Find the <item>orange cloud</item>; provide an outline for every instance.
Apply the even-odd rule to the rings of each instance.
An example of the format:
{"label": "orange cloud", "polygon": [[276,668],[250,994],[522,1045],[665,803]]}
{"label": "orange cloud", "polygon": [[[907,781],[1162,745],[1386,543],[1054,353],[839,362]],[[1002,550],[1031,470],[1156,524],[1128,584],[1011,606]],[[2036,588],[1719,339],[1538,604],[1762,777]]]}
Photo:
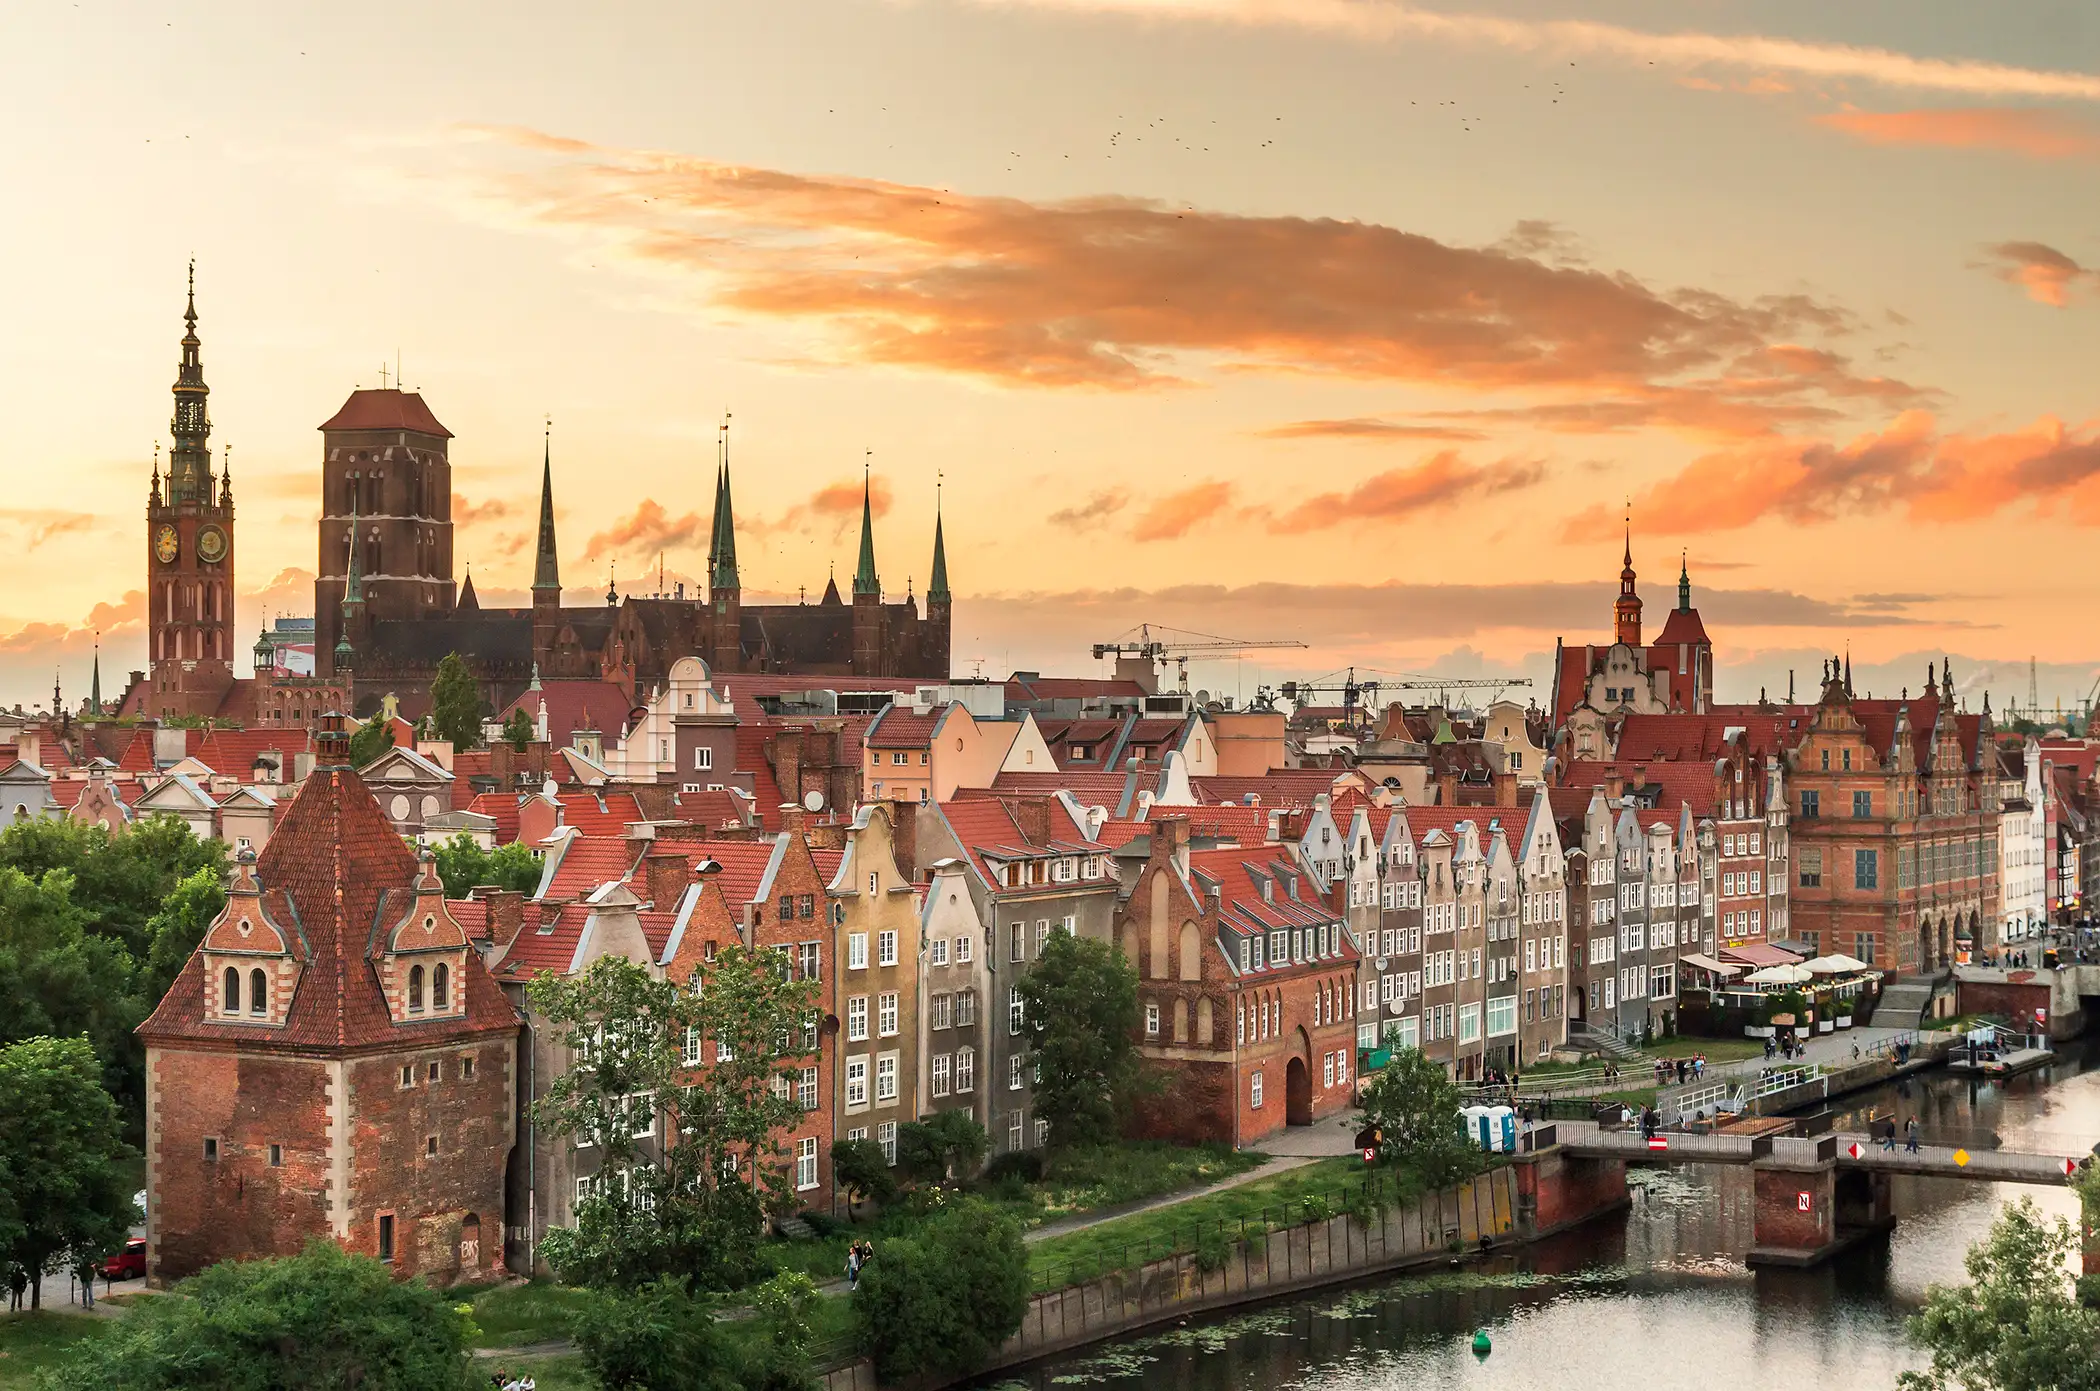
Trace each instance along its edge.
{"label": "orange cloud", "polygon": [[749,528],[756,534],[790,530],[811,530],[827,526],[834,537],[840,536],[858,522],[862,508],[864,482],[870,511],[876,519],[886,515],[894,503],[889,481],[879,475],[860,480],[841,480],[825,485],[804,502],[790,507],[776,520],[754,519]]}
{"label": "orange cloud", "polygon": [[1270,530],[1285,534],[1301,533],[1358,521],[1396,519],[1443,506],[1467,497],[1489,495],[1532,487],[1543,480],[1545,471],[1542,462],[1506,460],[1486,465],[1470,464],[1455,451],[1443,450],[1411,468],[1397,468],[1378,473],[1347,492],[1332,492],[1310,497],[1271,521]]}
{"label": "orange cloud", "polygon": [[1129,490],[1119,487],[1098,491],[1082,502],[1050,512],[1047,520],[1053,525],[1077,531],[1087,530],[1102,524],[1126,506],[1130,499]]}
{"label": "orange cloud", "polygon": [[2067,113],[2034,108],[1948,108],[1881,112],[1846,110],[1816,116],[1817,123],[1875,145],[1995,151],[2041,160],[2089,159],[2100,156],[2100,128]]}
{"label": "orange cloud", "polygon": [[2084,267],[2068,255],[2041,242],[2014,241],[1996,244],[1985,249],[1988,257],[1985,267],[2001,279],[2021,287],[2032,301],[2057,308],[2068,307],[2073,289],[2083,283],[2100,283],[2100,270]]}
{"label": "orange cloud", "polygon": [[588,562],[608,553],[649,553],[699,544],[711,522],[694,511],[673,519],[659,502],[645,497],[637,506],[633,514],[589,538],[581,558]]}
{"label": "orange cloud", "polygon": [[1181,538],[1194,526],[1225,509],[1231,502],[1235,489],[1231,482],[1207,481],[1164,496],[1151,503],[1133,525],[1132,538],[1141,542]]}
{"label": "orange cloud", "polygon": [[458,525],[470,525],[507,516],[510,512],[510,504],[501,499],[493,498],[475,504],[456,492],[452,495],[452,520]]}
{"label": "orange cloud", "polygon": [[1353,417],[1298,421],[1267,428],[1257,432],[1260,437],[1280,439],[1323,438],[1393,441],[1439,440],[1460,442],[1481,440],[1487,437],[1483,431],[1452,426],[1400,422],[1378,417]]}
{"label": "orange cloud", "polygon": [[96,520],[94,514],[46,509],[0,509],[0,520],[20,527],[26,536],[25,549],[34,550],[57,537],[91,530]]}
{"label": "orange cloud", "polygon": [[[1963,522],[1988,517],[2024,502],[2045,513],[2061,507],[2080,526],[2100,524],[2100,421],[2075,429],[2049,415],[2020,430],[1990,435],[1941,435],[1931,414],[1915,410],[1898,417],[1886,430],[1864,433],[1847,442],[1777,440],[1704,456],[1637,498],[1632,506],[1645,527],[1676,534],[1732,530],[1772,517],[1800,526],[1900,510],[1913,522]],[[1573,518],[1566,529],[1570,540],[1593,540],[1616,534],[1615,514],[1594,506]]]}
{"label": "orange cloud", "polygon": [[1833,354],[1825,371],[1772,379],[1740,370],[1781,345],[1856,329],[1845,311],[1798,294],[1738,300],[1703,288],[1659,289],[1625,274],[1565,262],[1566,236],[1546,223],[1525,223],[1502,244],[1467,248],[1387,226],[1319,218],[1237,216],[1114,196],[1041,203],[874,180],[796,174],[695,159],[499,132],[472,145],[473,164],[454,175],[480,208],[511,224],[591,238],[647,267],[691,277],[715,307],[804,326],[834,359],[969,375],[1015,386],[1132,390],[1186,384],[1216,370],[1262,370],[1612,402],[1689,394],[1761,425],[1823,408],[1826,398],[1879,391]]}

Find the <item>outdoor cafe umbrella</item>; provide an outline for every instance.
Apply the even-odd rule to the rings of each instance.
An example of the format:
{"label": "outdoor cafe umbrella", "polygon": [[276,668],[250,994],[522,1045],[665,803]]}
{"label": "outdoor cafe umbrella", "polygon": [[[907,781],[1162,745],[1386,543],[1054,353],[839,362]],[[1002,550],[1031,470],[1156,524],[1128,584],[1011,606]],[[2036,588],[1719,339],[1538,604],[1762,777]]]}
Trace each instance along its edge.
{"label": "outdoor cafe umbrella", "polygon": [[1746,983],[1758,985],[1792,985],[1805,983],[1813,979],[1813,973],[1801,966],[1792,964],[1780,964],[1761,969],[1746,977]]}
{"label": "outdoor cafe umbrella", "polygon": [[1826,975],[1847,974],[1868,969],[1865,963],[1847,955],[1839,953],[1815,958],[1801,964],[1801,968],[1813,973]]}

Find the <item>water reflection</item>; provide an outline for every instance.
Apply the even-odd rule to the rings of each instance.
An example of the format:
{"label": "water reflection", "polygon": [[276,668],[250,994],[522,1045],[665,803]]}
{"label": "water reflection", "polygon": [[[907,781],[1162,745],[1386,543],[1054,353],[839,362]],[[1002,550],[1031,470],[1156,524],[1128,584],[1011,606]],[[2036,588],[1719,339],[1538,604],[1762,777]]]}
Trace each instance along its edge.
{"label": "water reflection", "polygon": [[[1921,1360],[1903,1339],[1902,1322],[1932,1283],[1959,1280],[1966,1247],[1983,1234],[2000,1204],[2024,1193],[2054,1213],[2076,1216],[2076,1201],[2067,1190],[1914,1178],[1893,1180],[1897,1230],[1815,1270],[1750,1270],[1742,1259],[1751,1242],[1751,1188],[1747,1170],[1686,1168],[1638,1172],[1630,1211],[1488,1264],[1323,1293],[1112,1345],[987,1382],[1012,1388],[1099,1387],[1107,1391],[1254,1391],[1271,1387],[1374,1391],[1548,1387],[1608,1391],[1755,1391],[1814,1383],[1881,1391]],[[1929,1134],[1957,1135],[1972,1148],[1996,1146],[2082,1156],[2100,1136],[2100,1043],[2095,1041],[2051,1068],[2001,1085],[1940,1077],[1873,1092],[1847,1103],[1848,1122],[1867,1113],[1917,1115]],[[1466,1343],[1477,1326],[1490,1330],[1495,1349],[1483,1362]]]}

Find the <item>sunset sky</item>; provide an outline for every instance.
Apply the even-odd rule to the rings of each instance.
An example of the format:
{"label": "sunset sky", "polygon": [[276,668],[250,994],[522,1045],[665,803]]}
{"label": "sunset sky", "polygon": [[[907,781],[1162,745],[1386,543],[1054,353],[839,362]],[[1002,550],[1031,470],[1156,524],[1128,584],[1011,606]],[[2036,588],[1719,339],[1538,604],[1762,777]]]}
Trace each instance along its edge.
{"label": "sunset sky", "polygon": [[2082,700],[2095,675],[2100,462],[2100,12],[2087,0],[1728,3],[1718,0],[1407,5],[1371,0],[672,0],[651,4],[120,5],[22,0],[0,51],[8,455],[0,514],[0,699],[47,703],[54,665],[77,697],[100,629],[106,691],[143,660],[144,503],[153,444],[166,441],[186,263],[194,255],[215,445],[232,445],[242,629],[311,607],[321,420],[395,362],[453,433],[458,548],[486,602],[523,601],[544,420],[550,416],[564,572],[573,603],[700,570],[719,421],[730,411],[745,595],[819,593],[832,563],[850,573],[863,459],[872,459],[884,587],[924,589],[941,477],[961,673],[1098,670],[1086,649],[1145,620],[1239,638],[1300,638],[1310,649],[1196,667],[1196,683],[1227,692],[1330,671],[1546,674],[1555,637],[1606,638],[1627,500],[1651,622],[1672,603],[1683,550],[1721,663],[1720,697],[1744,700],[1848,646],[1863,683],[1892,695],[1944,651],[1972,701],[2024,699],[2033,655],[2044,700]]}

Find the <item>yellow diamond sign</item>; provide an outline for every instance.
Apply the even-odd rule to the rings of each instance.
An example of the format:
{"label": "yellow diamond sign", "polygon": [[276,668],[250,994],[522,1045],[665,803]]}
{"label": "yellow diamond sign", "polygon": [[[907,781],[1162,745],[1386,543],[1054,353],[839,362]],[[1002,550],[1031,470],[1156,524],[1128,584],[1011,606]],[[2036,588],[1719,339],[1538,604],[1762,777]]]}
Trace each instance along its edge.
{"label": "yellow diamond sign", "polygon": [[1964,1149],[1957,1149],[1954,1153],[1952,1157],[1955,1163],[1959,1166],[1966,1166],[1970,1161],[1970,1154]]}

